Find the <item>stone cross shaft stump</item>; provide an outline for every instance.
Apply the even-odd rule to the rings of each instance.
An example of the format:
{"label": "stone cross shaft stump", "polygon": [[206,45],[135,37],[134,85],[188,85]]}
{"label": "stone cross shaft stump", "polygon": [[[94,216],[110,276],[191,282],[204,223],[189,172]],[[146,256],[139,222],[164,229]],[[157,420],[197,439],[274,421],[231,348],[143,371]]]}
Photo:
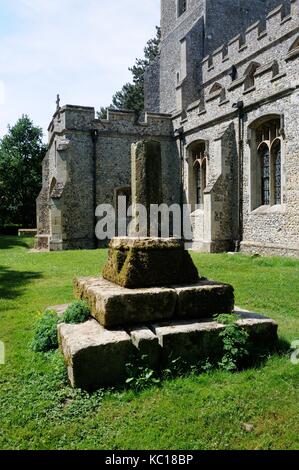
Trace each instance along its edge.
{"label": "stone cross shaft stump", "polygon": [[152,203],[160,205],[162,202],[162,173],[161,150],[161,146],[160,142],[152,141],[142,141],[132,145],[132,159],[131,163],[132,175],[132,195],[133,217],[133,221],[137,219],[138,205],[143,205],[147,212],[147,222],[146,227],[139,227],[138,236],[150,237],[150,211]]}
{"label": "stone cross shaft stump", "polygon": [[149,238],[151,224],[150,219],[150,209],[152,204],[162,204],[162,180],[161,143],[153,141],[142,141],[132,145],[132,188],[133,220],[137,218],[138,205],[142,204],[147,212],[147,222],[146,227],[139,227],[139,237],[132,237],[116,238],[111,241],[108,261],[103,271],[103,278],[122,287],[134,289],[152,287],[163,287],[173,285],[183,285],[195,283],[199,280],[198,272],[188,252],[184,248],[183,241],[173,238]]}

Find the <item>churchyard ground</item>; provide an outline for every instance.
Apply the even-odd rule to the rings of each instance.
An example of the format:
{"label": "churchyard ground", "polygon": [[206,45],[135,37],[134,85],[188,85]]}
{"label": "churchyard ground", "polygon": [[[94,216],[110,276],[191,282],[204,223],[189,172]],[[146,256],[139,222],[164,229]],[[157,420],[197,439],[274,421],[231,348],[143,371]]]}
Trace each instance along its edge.
{"label": "churchyard ground", "polygon": [[[131,390],[101,391],[90,396],[82,392],[72,390],[68,385],[64,366],[59,353],[37,354],[30,350],[34,326],[39,316],[47,306],[66,303],[73,299],[72,282],[74,276],[98,275],[104,265],[107,254],[106,250],[53,253],[32,253],[28,251],[33,240],[10,237],[0,237],[0,340],[5,345],[5,364],[0,366],[0,449],[171,449],[299,449],[299,408],[298,404],[299,366],[291,362],[291,351],[286,350],[266,359],[263,365],[235,374],[215,370],[207,373],[169,380],[138,393]],[[241,255],[208,255],[193,253],[193,259],[202,275],[234,285],[236,292],[236,306],[268,315],[279,323],[279,335],[288,344],[299,339],[299,261],[285,258],[264,258]]]}

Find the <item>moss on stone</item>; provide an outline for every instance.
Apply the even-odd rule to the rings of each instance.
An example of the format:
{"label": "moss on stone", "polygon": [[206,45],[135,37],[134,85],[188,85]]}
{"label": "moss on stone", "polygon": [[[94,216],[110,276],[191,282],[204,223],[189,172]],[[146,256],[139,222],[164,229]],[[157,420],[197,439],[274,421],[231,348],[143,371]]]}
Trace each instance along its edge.
{"label": "moss on stone", "polygon": [[139,244],[128,243],[126,246],[123,242],[116,245],[113,241],[109,250],[109,255],[107,263],[103,271],[104,278],[123,287],[132,288],[169,286],[178,284],[183,285],[197,282],[199,278],[198,272],[188,252],[183,247],[172,241],[168,242],[157,242],[157,248],[155,248],[153,240],[151,243]]}

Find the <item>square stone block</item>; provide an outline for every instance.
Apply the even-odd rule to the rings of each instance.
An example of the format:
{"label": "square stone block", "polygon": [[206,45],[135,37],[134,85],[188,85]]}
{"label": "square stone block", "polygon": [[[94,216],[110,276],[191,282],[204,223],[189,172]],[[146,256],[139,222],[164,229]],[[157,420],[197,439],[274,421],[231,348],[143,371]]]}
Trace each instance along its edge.
{"label": "square stone block", "polygon": [[199,319],[210,318],[217,314],[230,313],[234,310],[234,290],[232,286],[205,280],[190,286],[175,287],[178,297],[177,307],[175,316],[181,319]]}
{"label": "square stone block", "polygon": [[60,346],[68,369],[68,374],[70,382],[73,387],[91,391],[104,387],[113,386],[123,383],[126,379],[126,365],[134,353],[134,347],[128,334],[123,330],[109,331],[105,329],[95,320],[91,320],[85,323],[76,325],[72,324],[60,324],[58,327],[58,334]]}
{"label": "square stone block", "polygon": [[224,326],[215,322],[205,321],[203,322],[195,321],[173,322],[171,324],[157,325],[153,325],[153,330],[157,336],[162,350],[162,360],[163,366],[167,366],[171,361],[179,358],[185,362],[191,364],[195,364],[202,360],[204,360],[221,355],[222,343],[219,333],[223,330]]}
{"label": "square stone block", "polygon": [[161,360],[161,353],[162,353],[158,338],[149,328],[145,327],[141,327],[139,328],[131,329],[128,331],[130,335],[132,343],[137,348],[140,357],[144,356],[144,362],[149,368],[154,369],[159,368]]}
{"label": "square stone block", "polygon": [[[220,359],[223,351],[223,344],[220,334],[224,329],[226,325],[213,321],[203,320],[195,321],[184,321],[153,325],[153,331],[157,335],[162,351],[162,364],[166,365],[174,359],[180,358],[187,363],[194,364],[201,360],[214,359]],[[255,349],[271,350],[277,344],[278,338],[278,324],[271,319],[248,312],[235,311],[241,318],[236,322],[248,332],[251,343],[251,347],[250,354],[254,354]]]}
{"label": "square stone block", "polygon": [[172,238],[152,238],[116,237],[110,242],[108,259],[103,271],[103,277],[108,280],[123,287],[134,289],[139,288],[169,286],[173,284],[182,285],[196,283],[199,279],[198,271],[189,253],[184,247],[184,243],[180,240]]}
{"label": "square stone block", "polygon": [[59,305],[54,306],[50,306],[45,310],[48,311],[52,311],[56,312],[59,317],[62,317],[70,305],[71,304],[61,304]]}
{"label": "square stone block", "polygon": [[278,338],[278,325],[275,321],[260,314],[239,310],[241,309],[236,309],[236,313],[240,316],[240,320],[237,322],[240,326],[246,330],[249,335],[250,342],[253,349],[260,349],[271,350],[277,342]]}
{"label": "square stone block", "polygon": [[169,320],[174,316],[176,304],[177,296],[175,289],[167,288],[127,289],[114,284],[101,278],[79,278],[74,281],[75,287],[75,293],[78,297],[87,301],[91,307],[92,315],[100,324],[106,328],[113,328],[121,326],[127,326],[151,322]]}
{"label": "square stone block", "polygon": [[[172,360],[179,358],[189,364],[196,364],[200,361],[220,359],[223,351],[223,343],[220,334],[224,329],[225,325],[212,321],[173,321],[148,327],[133,328],[126,331],[118,329],[113,331],[104,328],[94,319],[83,324],[77,325],[59,324],[58,329],[59,343],[67,365],[69,378],[72,386],[90,391],[109,386],[123,385],[127,377],[127,364],[144,355],[148,356],[148,361],[144,363],[153,370],[168,367]],[[272,320],[263,316],[246,312],[237,312],[240,317],[238,324],[248,332],[253,346],[249,356],[254,357],[256,353],[255,348],[262,348],[269,351],[274,348],[277,343],[277,324]]]}

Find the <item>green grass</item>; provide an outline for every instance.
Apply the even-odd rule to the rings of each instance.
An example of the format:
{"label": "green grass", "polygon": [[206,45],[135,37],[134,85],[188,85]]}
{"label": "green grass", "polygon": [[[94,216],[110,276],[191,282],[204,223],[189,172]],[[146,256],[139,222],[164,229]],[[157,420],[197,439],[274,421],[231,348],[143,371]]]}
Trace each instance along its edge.
{"label": "green grass", "polygon": [[[71,389],[67,384],[65,370],[59,353],[35,354],[29,349],[35,322],[45,307],[72,301],[72,280],[75,275],[98,275],[106,259],[106,251],[82,251],[58,253],[31,253],[27,250],[32,240],[4,237],[0,237],[0,339],[6,345],[6,364],[0,368],[0,449],[258,449],[298,449],[299,413],[298,399],[299,367],[291,364],[289,353],[274,356],[268,359],[262,367],[235,374],[216,371],[198,376],[191,376],[164,382],[160,387],[152,387],[138,394],[131,391],[100,392],[91,396]],[[192,254],[201,274],[217,280],[232,283],[236,290],[236,303],[241,307],[268,314],[278,321],[281,336],[288,341],[299,340],[299,261],[275,258],[256,258],[241,256]],[[254,424],[254,431],[249,433],[244,430],[244,423]]]}

